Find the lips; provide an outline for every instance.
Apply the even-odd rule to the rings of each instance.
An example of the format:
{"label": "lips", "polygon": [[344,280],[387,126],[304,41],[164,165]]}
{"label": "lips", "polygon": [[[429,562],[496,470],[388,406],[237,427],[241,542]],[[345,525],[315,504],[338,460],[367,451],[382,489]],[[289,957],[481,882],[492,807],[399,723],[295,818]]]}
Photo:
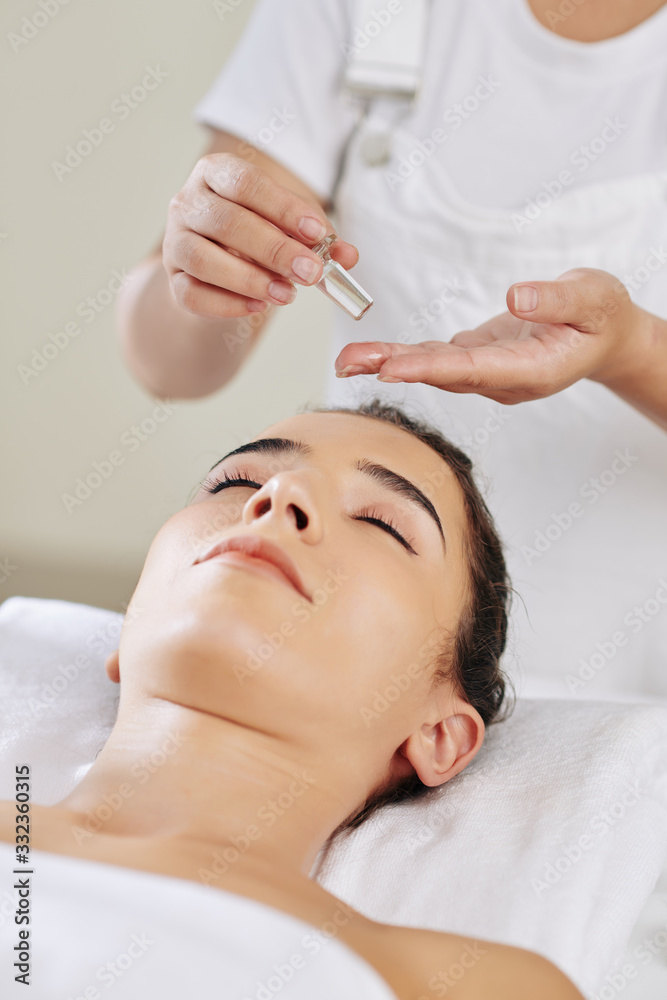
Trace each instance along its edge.
{"label": "lips", "polygon": [[200,564],[226,552],[238,552],[253,559],[257,559],[274,567],[291,586],[303,597],[312,603],[312,599],[307,592],[299,573],[294,563],[280,547],[267,539],[254,535],[245,535],[224,539],[215,544],[200,557],[195,560],[195,564]]}

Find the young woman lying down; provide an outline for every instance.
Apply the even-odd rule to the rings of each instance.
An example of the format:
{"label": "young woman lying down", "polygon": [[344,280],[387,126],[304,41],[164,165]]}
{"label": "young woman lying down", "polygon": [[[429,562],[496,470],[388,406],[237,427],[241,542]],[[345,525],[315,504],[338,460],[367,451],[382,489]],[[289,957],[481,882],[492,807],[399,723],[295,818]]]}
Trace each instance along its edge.
{"label": "young woman lying down", "polygon": [[[193,891],[193,908],[171,959],[148,947],[114,983],[114,996],[129,997],[150,982],[152,996],[165,998],[198,930],[195,896],[221,911],[206,927],[214,936],[212,980],[196,980],[199,998],[326,997],[334,976],[337,996],[433,1000],[428,983],[439,971],[461,961],[466,971],[446,994],[459,1000],[574,1000],[582,995],[550,961],[527,950],[447,933],[380,924],[352,910],[308,877],[317,855],[334,832],[363,821],[379,804],[442,785],[464,769],[481,747],[486,726],[501,718],[506,683],[498,663],[505,644],[509,588],[501,546],[466,457],[434,430],[376,402],[356,410],[310,411],[282,421],[219,461],[187,507],[168,519],[153,541],[125,620],[118,653],[107,660],[108,677],[120,683],[119,713],[112,733],[87,774],[67,797],[53,806],[33,806],[31,816],[31,863],[63,863],[62,900],[68,895],[67,874],[85,873],[76,927],[68,927],[70,962],[58,985],[74,997],[93,985],[78,972],[77,957],[104,945],[95,937],[98,878],[113,866],[118,884],[139,877],[144,917],[151,900],[143,873],[154,873],[156,919],[183,921],[183,891]],[[243,938],[252,956],[239,977],[238,938],[249,901],[271,928],[296,919],[311,929],[334,927],[335,941],[316,962],[265,961],[265,937]],[[0,838],[14,845],[16,812],[13,803],[4,802]],[[157,904],[165,885],[174,892],[174,906]],[[36,943],[59,929],[35,924]],[[376,695],[392,686],[401,695],[380,703]],[[139,898],[140,886],[125,900],[128,914]]]}

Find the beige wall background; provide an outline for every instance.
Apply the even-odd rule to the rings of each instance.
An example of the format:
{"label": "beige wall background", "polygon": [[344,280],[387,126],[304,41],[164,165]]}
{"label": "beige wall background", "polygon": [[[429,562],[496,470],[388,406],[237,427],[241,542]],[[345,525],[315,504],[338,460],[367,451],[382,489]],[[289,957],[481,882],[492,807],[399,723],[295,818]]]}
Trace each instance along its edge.
{"label": "beige wall background", "polygon": [[[204,401],[182,402],[160,423],[150,424],[156,403],[122,366],[115,330],[113,272],[129,271],[160,240],[169,199],[180,188],[207,143],[207,133],[189,114],[230,54],[253,9],[255,0],[236,0],[228,4],[189,0],[41,0],[3,5],[1,12],[4,156],[1,169],[0,238],[1,299],[4,360],[0,372],[4,418],[0,452],[3,486],[0,496],[0,601],[14,594],[60,598],[119,609],[130,597],[149,545],[159,526],[186,502],[194,485],[219,456],[304,404],[322,402],[331,305],[318,290],[301,288],[295,303],[279,311],[248,364],[225,389]],[[58,178],[53,164],[106,116],[115,124],[86,158]],[[88,498],[68,511],[62,497],[118,449],[124,459]],[[123,120],[111,111],[113,102],[140,84],[149,67],[165,77]],[[140,440],[132,429],[148,419]]]}

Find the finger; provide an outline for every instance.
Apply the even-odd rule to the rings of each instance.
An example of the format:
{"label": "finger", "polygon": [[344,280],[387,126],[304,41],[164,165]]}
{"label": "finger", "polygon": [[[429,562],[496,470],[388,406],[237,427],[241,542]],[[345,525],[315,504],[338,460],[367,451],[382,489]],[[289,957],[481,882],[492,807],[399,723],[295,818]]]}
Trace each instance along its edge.
{"label": "finger", "polygon": [[[321,259],[298,241],[287,236],[273,225],[251,211],[224,199],[205,188],[191,199],[182,199],[177,206],[180,224],[176,229],[182,231],[183,224],[194,233],[223,245],[250,262],[263,265],[266,272],[271,271],[273,279],[280,276],[307,286],[320,278],[323,266]],[[355,247],[343,241],[336,241],[331,250],[331,256],[348,269],[358,262],[358,252]],[[296,258],[312,260],[314,267],[311,278],[306,279],[295,272],[294,267]]]}
{"label": "finger", "polygon": [[[326,235],[334,232],[334,227],[322,212],[310,203],[276,182],[266,171],[232,154],[212,154],[201,159],[201,178],[208,188],[222,199],[211,213],[218,235],[202,233],[242,251],[271,269],[303,284],[312,284],[321,277],[322,265],[320,258],[303,244],[314,245]],[[356,249],[342,241],[336,252],[343,255],[342,264],[352,266],[356,259]],[[220,231],[227,231],[227,238],[220,239]],[[305,264],[309,262],[312,266],[309,274]]]}
{"label": "finger", "polygon": [[414,349],[414,345],[405,345],[394,343],[372,342],[354,342],[346,345],[335,360],[336,375],[372,374],[378,372],[383,363],[392,357],[399,356]]}
{"label": "finger", "polygon": [[329,252],[331,257],[347,270],[351,269],[358,263],[359,257],[359,250],[353,245],[339,239],[331,246]]}
{"label": "finger", "polygon": [[333,226],[320,209],[277,182],[264,170],[245,159],[230,153],[214,153],[203,157],[198,163],[199,174],[212,191],[224,199],[230,200],[259,214],[285,232],[311,243],[316,243],[333,230]]}
{"label": "finger", "polygon": [[171,255],[175,264],[174,271],[181,270],[202,282],[254,299],[267,300],[282,306],[293,301],[297,293],[294,285],[270,272],[227,251],[196,233],[186,230],[179,235]]}
{"label": "finger", "polygon": [[377,380],[389,382],[419,382],[452,391],[474,391],[487,385],[483,371],[476,369],[470,351],[438,342],[438,349],[430,350],[424,345],[411,345],[411,350],[391,358],[381,365]]}
{"label": "finger", "polygon": [[173,295],[178,304],[184,309],[195,314],[212,318],[244,317],[259,312],[265,312],[271,308],[266,302],[248,298],[204,283],[183,271],[178,271],[171,277],[170,282]]}
{"label": "finger", "polygon": [[281,230],[255,213],[232,202],[219,197],[212,192],[206,191],[190,199],[184,195],[179,200],[173,199],[171,205],[178,215],[175,231],[187,229],[235,252],[250,262],[255,262],[278,276],[306,285],[312,284],[321,277],[323,265],[321,259],[302,243],[288,236]]}
{"label": "finger", "polygon": [[379,365],[378,379],[384,381],[420,382],[440,388],[458,392],[480,392],[484,390],[501,389],[533,388],[544,381],[543,374],[533,358],[527,356],[520,350],[489,346],[466,349],[447,343],[433,341],[415,345],[383,345],[399,349]]}
{"label": "finger", "polygon": [[507,307],[513,315],[536,323],[569,324],[586,333],[594,333],[603,331],[608,325],[630,301],[627,291],[619,280],[605,272],[592,269],[576,269],[566,273],[554,281],[538,281],[513,284],[507,292]]}

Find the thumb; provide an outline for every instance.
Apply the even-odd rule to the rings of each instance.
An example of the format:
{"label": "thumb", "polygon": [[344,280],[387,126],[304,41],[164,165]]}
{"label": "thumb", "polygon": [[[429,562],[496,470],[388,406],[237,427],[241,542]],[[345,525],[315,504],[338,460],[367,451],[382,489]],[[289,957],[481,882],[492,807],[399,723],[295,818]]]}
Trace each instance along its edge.
{"label": "thumb", "polygon": [[518,318],[538,323],[569,324],[585,332],[600,332],[618,312],[625,299],[629,299],[625,286],[611,275],[603,271],[579,269],[564,274],[555,281],[539,281],[513,284],[508,291],[506,300],[509,311]]}

